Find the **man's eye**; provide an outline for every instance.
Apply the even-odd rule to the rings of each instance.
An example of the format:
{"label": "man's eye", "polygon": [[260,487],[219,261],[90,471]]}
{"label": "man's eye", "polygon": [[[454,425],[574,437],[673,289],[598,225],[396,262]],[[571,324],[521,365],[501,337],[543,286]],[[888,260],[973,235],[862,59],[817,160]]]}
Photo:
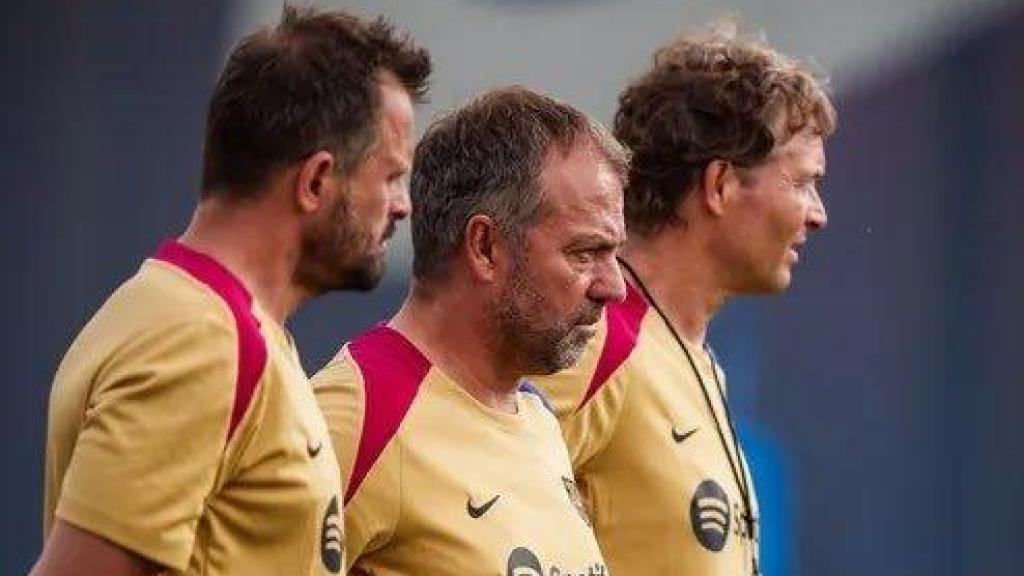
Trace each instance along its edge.
{"label": "man's eye", "polygon": [[389,176],[387,182],[388,186],[393,187],[398,187],[404,189],[408,187],[409,180],[408,173],[403,172],[399,172],[393,174]]}
{"label": "man's eye", "polygon": [[570,255],[575,261],[582,262],[588,262],[593,260],[595,256],[595,250],[591,249],[585,249],[583,250],[579,250],[573,251]]}
{"label": "man's eye", "polygon": [[803,181],[798,181],[795,185],[796,190],[804,194],[812,194],[816,192],[817,181],[813,180],[805,180]]}

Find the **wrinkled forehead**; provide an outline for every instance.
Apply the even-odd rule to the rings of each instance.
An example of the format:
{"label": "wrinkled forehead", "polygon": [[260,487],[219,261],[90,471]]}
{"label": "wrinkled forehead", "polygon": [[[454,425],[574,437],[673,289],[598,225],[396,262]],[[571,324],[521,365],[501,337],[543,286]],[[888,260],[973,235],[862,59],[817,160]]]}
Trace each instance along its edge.
{"label": "wrinkled forehead", "polygon": [[591,244],[596,246],[619,245],[625,240],[622,182],[621,177],[603,156],[598,151],[579,148],[569,153],[562,153],[549,158],[541,175],[541,197],[539,211],[532,226],[533,232],[552,239],[559,245]]}
{"label": "wrinkled forehead", "polygon": [[546,154],[539,181],[541,197],[541,210],[548,213],[574,213],[578,211],[607,211],[621,213],[623,200],[622,188],[624,183],[609,160],[591,143],[579,142],[567,150],[556,146]]}

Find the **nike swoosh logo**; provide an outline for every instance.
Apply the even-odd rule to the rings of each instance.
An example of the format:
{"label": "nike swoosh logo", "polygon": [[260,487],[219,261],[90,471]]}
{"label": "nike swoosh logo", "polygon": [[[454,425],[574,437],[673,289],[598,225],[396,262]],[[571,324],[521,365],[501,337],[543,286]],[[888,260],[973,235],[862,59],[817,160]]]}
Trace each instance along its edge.
{"label": "nike swoosh logo", "polygon": [[306,447],[308,455],[312,458],[315,458],[319,454],[321,450],[323,445],[322,441],[318,440],[316,444],[314,445],[308,442]]}
{"label": "nike swoosh logo", "polygon": [[679,433],[674,425],[671,430],[671,434],[673,439],[676,443],[681,443],[698,431],[699,427],[696,427],[689,431],[684,433]]}
{"label": "nike swoosh logo", "polygon": [[471,498],[467,500],[466,508],[468,515],[472,518],[479,518],[485,514],[496,502],[500,497],[500,493],[479,507],[474,506]]}

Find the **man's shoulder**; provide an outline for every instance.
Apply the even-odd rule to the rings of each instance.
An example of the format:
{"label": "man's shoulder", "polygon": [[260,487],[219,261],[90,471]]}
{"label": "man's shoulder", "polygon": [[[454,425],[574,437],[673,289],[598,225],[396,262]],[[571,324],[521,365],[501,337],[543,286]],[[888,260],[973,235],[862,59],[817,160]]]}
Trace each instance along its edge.
{"label": "man's shoulder", "polygon": [[389,404],[409,402],[431,368],[431,363],[414,345],[398,332],[385,326],[378,326],[358,336],[344,345],[337,355],[312,378],[314,390],[321,391],[340,386],[362,388],[367,395],[380,395],[382,400]]}
{"label": "man's shoulder", "polygon": [[115,353],[120,350],[141,350],[148,341],[155,343],[166,336],[181,332],[201,344],[209,344],[218,340],[231,340],[235,329],[229,312],[214,296],[188,280],[148,259],[135,274],[120,285],[115,290],[93,315],[77,336],[65,360],[73,359],[77,352],[84,349],[91,356]]}
{"label": "man's shoulder", "polygon": [[627,295],[624,301],[608,305],[606,315],[606,335],[601,347],[601,351],[590,379],[587,394],[583,401],[584,404],[594,395],[631,356],[636,348],[640,337],[642,326],[650,307],[643,295],[634,287],[627,285]]}
{"label": "man's shoulder", "polygon": [[429,360],[405,337],[391,328],[380,326],[359,336],[346,344],[335,358],[312,378],[313,386],[319,404],[335,439],[341,438],[356,444],[354,457],[349,465],[347,461],[342,462],[343,468],[349,470],[346,502],[350,499],[371,469],[395,437],[410,410],[431,367]]}
{"label": "man's shoulder", "polygon": [[231,326],[233,322],[230,307],[212,290],[185,273],[165,263],[149,259],[142,264],[137,272],[118,287],[96,313],[96,317],[112,316],[124,328],[132,327],[179,326],[194,322]]}

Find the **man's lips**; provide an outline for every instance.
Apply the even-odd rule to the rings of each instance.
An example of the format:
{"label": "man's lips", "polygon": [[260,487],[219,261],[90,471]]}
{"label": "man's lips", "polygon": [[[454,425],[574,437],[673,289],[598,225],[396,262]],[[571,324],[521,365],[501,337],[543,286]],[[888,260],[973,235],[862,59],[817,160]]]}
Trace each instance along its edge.
{"label": "man's lips", "polygon": [[378,246],[381,251],[385,250],[388,247],[389,241],[393,236],[396,229],[395,223],[392,219],[389,223],[382,234],[378,243]]}
{"label": "man's lips", "polygon": [[799,254],[803,247],[806,241],[805,239],[800,239],[795,242],[791,244],[787,251],[788,254],[793,262],[793,263],[797,263],[799,260]]}

